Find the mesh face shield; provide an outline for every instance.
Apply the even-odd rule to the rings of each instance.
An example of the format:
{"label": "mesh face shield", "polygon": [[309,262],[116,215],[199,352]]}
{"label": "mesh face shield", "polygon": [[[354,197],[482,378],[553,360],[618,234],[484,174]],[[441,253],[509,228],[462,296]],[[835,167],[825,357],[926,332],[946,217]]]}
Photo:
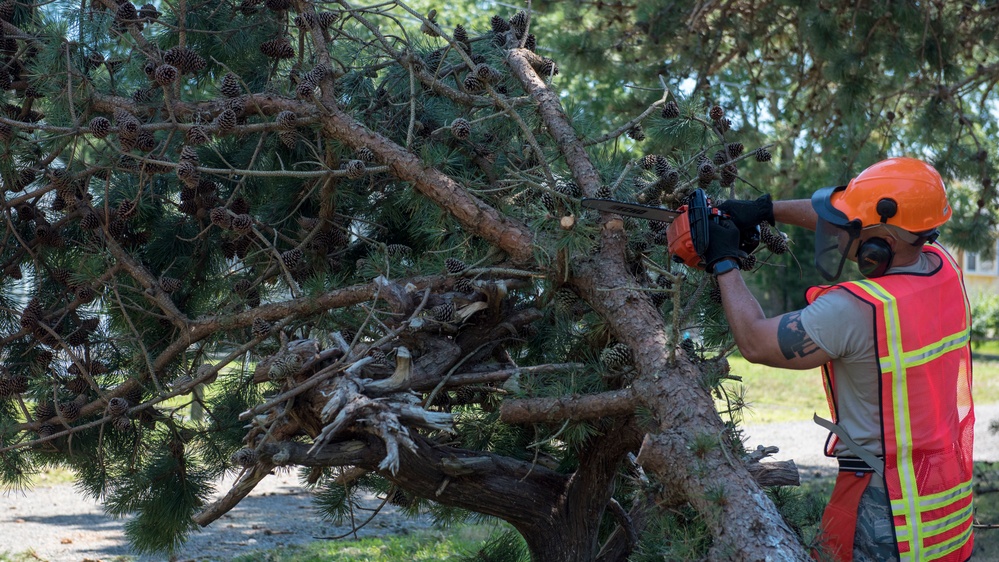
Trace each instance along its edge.
{"label": "mesh face shield", "polygon": [[861,230],[858,220],[844,225],[834,224],[820,217],[817,222],[815,234],[815,266],[824,279],[831,282],[838,279],[850,252],[854,251],[855,243],[859,238]]}
{"label": "mesh face shield", "polygon": [[826,187],[816,191],[811,198],[812,205],[818,216],[815,232],[815,267],[827,281],[835,281],[841,275],[843,267],[861,234],[861,225],[859,220],[852,220],[832,205],[831,198],[834,193],[844,190],[847,186]]}

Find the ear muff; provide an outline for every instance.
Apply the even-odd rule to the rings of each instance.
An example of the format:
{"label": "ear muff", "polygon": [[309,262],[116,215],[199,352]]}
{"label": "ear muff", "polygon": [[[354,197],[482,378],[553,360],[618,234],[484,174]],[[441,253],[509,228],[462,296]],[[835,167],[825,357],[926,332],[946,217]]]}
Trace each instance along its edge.
{"label": "ear muff", "polygon": [[872,238],[863,242],[858,249],[857,254],[857,262],[860,272],[867,278],[873,278],[882,276],[890,267],[894,257],[894,253],[888,242],[882,238]]}

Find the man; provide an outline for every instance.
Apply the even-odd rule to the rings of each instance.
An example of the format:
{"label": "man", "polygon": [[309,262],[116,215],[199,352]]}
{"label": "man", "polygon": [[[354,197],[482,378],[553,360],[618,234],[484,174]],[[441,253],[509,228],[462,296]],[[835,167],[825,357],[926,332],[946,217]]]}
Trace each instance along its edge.
{"label": "man", "polygon": [[[815,419],[831,430],[825,453],[838,458],[840,470],[830,503],[823,514],[822,537],[826,550],[840,561],[931,560],[964,561],[973,549],[971,491],[974,416],[971,396],[970,313],[959,266],[934,242],[938,229],[952,215],[940,175],[930,165],[912,158],[892,158],[870,166],[845,186],[821,189],[809,200],[771,202],[768,195],[753,201],[728,201],[717,206],[733,219],[711,224],[705,259],[708,271],[717,276],[724,310],[739,349],[747,360],[779,368],[806,369],[822,366],[833,422]],[[816,266],[829,281],[839,277],[845,259],[856,260],[865,280],[809,289],[806,308],[767,319],[738,270],[739,233],[764,221],[791,224],[816,230]]]}

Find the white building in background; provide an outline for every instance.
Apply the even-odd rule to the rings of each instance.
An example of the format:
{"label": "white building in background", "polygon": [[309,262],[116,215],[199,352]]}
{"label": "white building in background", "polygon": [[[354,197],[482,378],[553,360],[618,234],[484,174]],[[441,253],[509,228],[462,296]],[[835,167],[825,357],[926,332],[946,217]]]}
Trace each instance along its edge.
{"label": "white building in background", "polygon": [[[961,251],[957,253],[964,271],[965,281],[969,296],[973,300],[977,297],[995,295],[999,294],[999,262],[996,258],[985,259],[978,253]],[[995,255],[999,257],[999,239],[996,243]]]}

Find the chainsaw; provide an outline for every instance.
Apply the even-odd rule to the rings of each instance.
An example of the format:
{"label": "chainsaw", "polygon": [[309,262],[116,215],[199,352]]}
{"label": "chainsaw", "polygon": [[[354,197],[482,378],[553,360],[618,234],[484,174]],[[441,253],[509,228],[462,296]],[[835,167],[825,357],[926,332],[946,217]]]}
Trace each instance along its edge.
{"label": "chainsaw", "polygon": [[[653,206],[607,199],[585,198],[581,201],[582,206],[600,211],[615,213],[626,216],[661,222],[669,224],[666,231],[668,251],[676,262],[703,269],[705,265],[703,258],[709,242],[709,221],[732,220],[724,212],[712,206],[710,200],[702,189],[698,188],[689,195],[687,203],[674,210]],[[740,232],[740,249],[748,254],[757,248],[760,242],[760,230],[758,226],[752,231]]]}

